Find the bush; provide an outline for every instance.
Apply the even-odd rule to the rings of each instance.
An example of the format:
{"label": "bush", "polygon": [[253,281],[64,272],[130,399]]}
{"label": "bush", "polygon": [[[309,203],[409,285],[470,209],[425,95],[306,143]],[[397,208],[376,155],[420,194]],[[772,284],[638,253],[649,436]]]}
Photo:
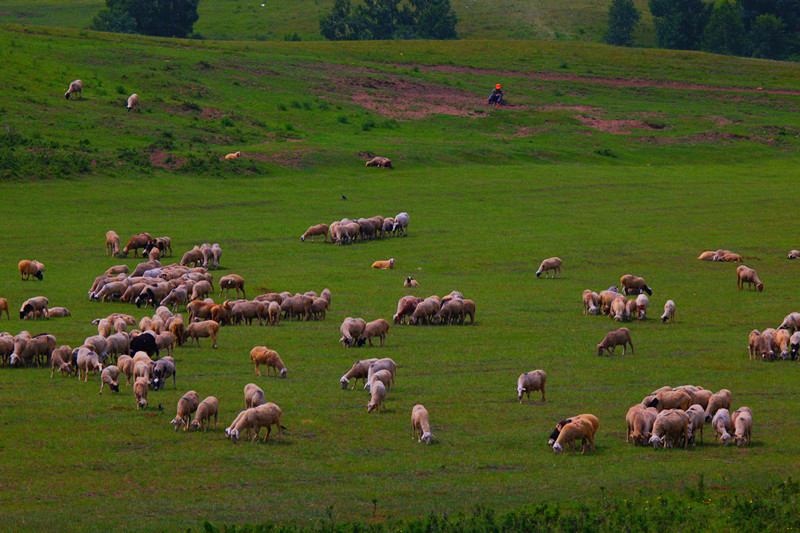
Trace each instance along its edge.
{"label": "bush", "polygon": [[609,9],[608,21],[609,27],[605,36],[606,43],[618,46],[631,46],[632,42],[632,34],[639,22],[641,15],[639,11],[635,6],[632,0],[613,0]]}

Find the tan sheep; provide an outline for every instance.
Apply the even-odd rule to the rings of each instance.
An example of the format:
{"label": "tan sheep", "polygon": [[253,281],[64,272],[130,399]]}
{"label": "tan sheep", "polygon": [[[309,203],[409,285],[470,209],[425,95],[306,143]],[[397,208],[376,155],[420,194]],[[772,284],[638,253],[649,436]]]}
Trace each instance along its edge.
{"label": "tan sheep", "polygon": [[392,269],[395,263],[395,258],[391,258],[388,260],[382,260],[376,261],[372,264],[372,268],[383,269]]}
{"label": "tan sheep", "polygon": [[120,238],[118,234],[112,230],[111,230],[106,233],[106,243],[107,255],[111,255],[114,257],[118,257],[120,254]]}
{"label": "tan sheep", "polygon": [[2,311],[6,312],[7,319],[9,319],[10,320],[8,300],[5,298],[0,298],[0,318],[2,315]]}
{"label": "tan sheep", "polygon": [[800,313],[792,312],[786,316],[781,324],[777,329],[784,329],[790,332],[794,332],[800,330]]}
{"label": "tan sheep", "polygon": [[703,430],[705,422],[705,415],[704,408],[698,404],[692,404],[686,411],[686,413],[689,418],[689,426],[690,440],[692,441],[692,445],[696,445],[698,434],[700,438],[700,442],[702,442],[703,434]]}
{"label": "tan sheep", "polygon": [[114,392],[119,392],[118,382],[119,370],[117,366],[111,365],[103,369],[101,376],[101,383],[100,394],[102,394],[105,385],[109,385],[110,389]]}
{"label": "tan sheep", "polygon": [[415,280],[410,276],[408,276],[404,282],[403,285],[405,287],[418,288],[419,284],[417,280]]}
{"label": "tan sheep", "polygon": [[684,411],[688,408],[691,403],[691,397],[685,390],[672,390],[659,393],[656,396],[646,407],[655,407],[659,412],[670,409],[680,409]]}
{"label": "tan sheep", "polygon": [[135,93],[130,95],[127,99],[127,110],[128,112],[132,111],[139,112],[140,110],[139,104],[140,106],[139,98],[138,94]]}
{"label": "tan sheep", "polygon": [[[47,310],[47,318],[57,318],[70,317],[71,315],[70,311],[64,307],[54,307]],[[7,306],[6,311],[7,313]]]}
{"label": "tan sheep", "polygon": [[306,238],[310,237],[312,242],[314,241],[314,237],[320,235],[324,237],[324,242],[327,242],[327,237],[329,230],[329,226],[325,224],[317,224],[309,227],[306,231],[300,238],[303,243]]}
{"label": "tan sheep", "polygon": [[740,447],[746,444],[749,445],[751,441],[751,434],[753,422],[753,415],[752,411],[749,407],[743,406],[738,409],[733,413],[732,418],[734,429],[734,440],[737,446]]}
{"label": "tan sheep", "polygon": [[213,396],[209,396],[202,401],[198,406],[194,418],[191,423],[191,428],[196,431],[202,427],[204,432],[207,430],[210,423],[210,417],[213,416],[215,421],[214,427],[211,429],[216,429],[218,413],[219,406],[219,402],[217,398]]}
{"label": "tan sheep", "polygon": [[370,400],[367,405],[367,410],[369,414],[374,410],[379,412],[382,405],[385,407],[386,389],[384,385],[381,381],[377,380],[367,385],[370,385]]}
{"label": "tan sheep", "polygon": [[557,257],[554,257],[543,260],[539,268],[536,273],[536,277],[540,277],[541,273],[545,272],[546,278],[548,277],[548,273],[552,271],[553,273],[553,278],[555,278],[557,272],[559,279],[561,275],[562,260]]}
{"label": "tan sheep", "polygon": [[622,293],[626,295],[635,294],[639,294],[643,292],[647,293],[650,296],[652,296],[652,290],[648,287],[643,278],[628,274],[625,274],[620,279],[620,284],[622,288]]}
{"label": "tan sheep", "polygon": [[81,80],[77,79],[69,84],[68,89],[65,93],[65,97],[68,101],[73,94],[82,99],[81,91],[82,93],[82,84]]}
{"label": "tan sheep", "polygon": [[186,327],[184,335],[184,340],[195,339],[199,349],[199,338],[206,338],[211,337],[213,343],[212,348],[217,348],[217,335],[219,331],[219,323],[213,320],[206,320],[201,322],[192,322]]}
{"label": "tan sheep", "polygon": [[366,323],[363,319],[359,318],[346,317],[340,327],[340,330],[342,334],[340,341],[344,347],[355,347],[358,339],[360,338],[366,327]]}
{"label": "tan sheep", "polygon": [[267,365],[267,377],[270,373],[270,369],[274,369],[276,378],[279,371],[282,378],[286,377],[288,372],[278,353],[276,351],[269,349],[264,346],[255,346],[250,353],[250,359],[254,362],[256,375],[261,376],[259,369],[259,364]]}
{"label": "tan sheep", "polygon": [[61,345],[53,350],[51,357],[51,378],[53,378],[56,371],[61,371],[62,377],[66,376],[70,376],[72,372],[72,368],[70,364],[72,351],[71,347],[67,345]]}
{"label": "tan sheep", "polygon": [[712,422],[712,416],[720,409],[730,409],[732,395],[730,390],[726,389],[721,389],[710,397],[705,411],[706,415],[706,422]]}
{"label": "tan sheep", "polygon": [[223,159],[228,160],[237,160],[241,155],[241,153],[242,152],[239,151],[235,152],[226,154],[225,158]]}
{"label": "tan sheep", "polygon": [[553,449],[556,454],[560,454],[566,446],[573,450],[575,441],[579,439],[584,443],[582,447],[582,453],[584,453],[586,448],[586,443],[589,444],[593,452],[595,451],[594,442],[594,428],[592,424],[588,419],[576,417],[562,427],[554,444]]}
{"label": "tan sheep", "polygon": [[147,395],[149,388],[147,379],[143,377],[140,377],[135,380],[133,387],[134,396],[137,403],[140,409],[143,409],[147,407]]}
{"label": "tan sheep", "polygon": [[265,403],[265,395],[263,390],[254,383],[249,383],[244,388],[245,408],[251,408],[256,407]]}
{"label": "tan sheep", "polygon": [[374,167],[394,169],[391,160],[385,157],[380,156],[376,156],[370,160],[365,163],[365,167]]}
{"label": "tan sheep", "polygon": [[621,321],[625,318],[627,311],[627,299],[622,295],[618,295],[612,302],[610,308],[609,317],[616,321]]}
{"label": "tan sheep", "polygon": [[719,441],[721,445],[726,446],[728,445],[731,439],[731,433],[734,432],[734,426],[730,416],[729,408],[721,408],[716,411],[711,422],[715,432],[715,442]]}
{"label": "tan sheep", "polygon": [[697,259],[705,261],[714,261],[714,257],[716,256],[716,252],[714,251],[705,251],[699,255]]}
{"label": "tan sheep", "polygon": [[546,374],[542,369],[538,369],[521,374],[518,378],[517,386],[516,390],[518,394],[518,399],[519,403],[523,403],[523,394],[527,395],[528,402],[530,403],[530,393],[537,390],[541,391],[541,402],[545,402],[545,392]]}
{"label": "tan sheep", "polygon": [[610,313],[611,307],[612,302],[621,295],[617,291],[605,290],[598,294],[602,315],[607,315]]}
{"label": "tan sheep", "polygon": [[89,372],[94,372],[95,375],[102,371],[103,367],[99,360],[98,354],[90,348],[83,346],[77,350],[77,357],[76,361],[79,373],[79,380],[83,379],[84,383],[88,381],[88,376]]}
{"label": "tan sheep", "polygon": [[583,307],[583,315],[596,315],[600,314],[600,302],[598,294],[591,290],[588,289],[583,291],[582,297]]}
{"label": "tan sheep", "polygon": [[241,290],[243,295],[242,297],[246,299],[245,285],[245,281],[241,276],[234,274],[230,274],[220,278],[219,283],[220,289],[220,297],[222,297],[223,290],[226,291],[226,299],[229,295],[229,289],[235,289],[235,297],[239,299],[239,290]]}
{"label": "tan sheep", "polygon": [[609,355],[613,355],[616,346],[621,345],[623,346],[623,351],[622,355],[625,355],[627,346],[629,343],[633,354],[634,352],[634,347],[631,338],[629,329],[624,327],[608,332],[604,338],[596,347],[598,356],[602,356],[604,351],[608,351]]}
{"label": "tan sheep", "polygon": [[126,385],[130,385],[130,381],[133,374],[133,358],[128,355],[122,355],[118,357],[116,365],[121,373],[123,373],[126,377]]}
{"label": "tan sheep", "polygon": [[169,423],[174,426],[174,430],[177,431],[182,426],[185,432],[189,426],[191,414],[197,411],[200,402],[198,393],[193,390],[191,390],[186,393],[178,400],[176,417]]}
{"label": "tan sheep", "polygon": [[369,380],[366,386],[370,392],[372,387],[376,381],[380,381],[383,384],[387,391],[387,398],[388,396],[388,391],[391,387],[393,390],[394,377],[391,371],[384,369],[374,372],[369,378]]}
{"label": "tan sheep", "polygon": [[44,265],[36,260],[23,260],[19,262],[18,267],[22,281],[35,278],[41,281],[43,280]]}
{"label": "tan sheep", "polygon": [[674,322],[675,314],[675,305],[674,301],[670,299],[665,303],[664,308],[664,312],[661,317],[662,323],[665,323],[669,321]]}
{"label": "tan sheep", "polygon": [[684,411],[677,409],[668,409],[660,412],[657,417],[653,426],[652,435],[649,440],[654,449],[661,447],[667,447],[672,440],[676,440],[679,444],[682,437],[684,450],[688,448],[689,434],[689,419]]}
{"label": "tan sheep", "polygon": [[749,284],[747,289],[752,290],[754,285],[758,292],[763,292],[764,284],[759,279],[756,271],[744,265],[737,267],[737,288],[741,291],[745,283]]}
{"label": "tan sheep", "polygon": [[429,415],[425,407],[421,404],[416,404],[412,409],[411,417],[412,435],[412,439],[417,437],[419,442],[425,441],[429,445],[434,437],[430,430]]}
{"label": "tan sheep", "polygon": [[256,440],[259,435],[260,428],[267,427],[267,433],[263,442],[268,440],[271,430],[271,425],[276,425],[279,433],[279,440],[281,439],[283,426],[280,424],[281,410],[276,404],[270,402],[241,412],[230,429],[226,431],[234,444],[238,441],[240,435],[243,430],[254,429],[254,435],[251,442]]}
{"label": "tan sheep", "polygon": [[791,260],[800,258],[800,250],[790,250],[788,254],[788,259],[790,259]]}
{"label": "tan sheep", "polygon": [[346,389],[351,379],[353,381],[353,385],[351,390],[355,389],[358,379],[362,379],[366,384],[370,365],[379,360],[376,358],[372,358],[370,359],[360,360],[355,363],[347,373],[340,378],[342,389]]}
{"label": "tan sheep", "polygon": [[642,445],[648,437],[644,433],[645,420],[643,414],[645,407],[641,403],[631,406],[626,414],[626,444],[633,440],[635,446]]}
{"label": "tan sheep", "polygon": [[362,347],[366,341],[371,348],[373,346],[371,338],[378,337],[380,341],[380,346],[383,347],[386,335],[389,329],[389,323],[384,319],[380,318],[373,321],[366,323],[365,327],[360,337],[358,338],[357,345]]}

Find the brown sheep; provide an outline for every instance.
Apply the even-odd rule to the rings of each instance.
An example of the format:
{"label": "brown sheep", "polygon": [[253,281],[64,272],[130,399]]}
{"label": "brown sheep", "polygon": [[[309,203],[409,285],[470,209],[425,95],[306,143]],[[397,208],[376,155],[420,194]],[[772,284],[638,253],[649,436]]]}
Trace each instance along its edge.
{"label": "brown sheep", "polygon": [[374,167],[394,169],[391,160],[385,157],[377,156],[372,159],[366,162],[365,167]]}
{"label": "brown sheep", "polygon": [[191,323],[186,327],[184,335],[184,341],[191,339],[195,339],[199,349],[199,338],[203,337],[204,338],[211,337],[213,342],[212,348],[217,348],[217,335],[219,331],[219,323],[213,320],[208,320],[201,322],[195,322]]}
{"label": "brown sheep", "polygon": [[235,289],[236,298],[239,299],[239,290],[241,290],[243,295],[242,297],[246,299],[246,295],[244,286],[246,281],[241,276],[234,274],[230,274],[220,278],[219,283],[220,289],[220,297],[222,297],[222,291],[226,290],[226,297],[228,297],[230,288]]}
{"label": "brown sheep", "polygon": [[0,298],[0,318],[2,315],[2,311],[6,312],[7,319],[11,320],[10,319],[9,312],[8,300],[5,298]]}
{"label": "brown sheep", "polygon": [[309,227],[303,235],[299,238],[304,242],[307,237],[311,237],[311,243],[314,239],[314,236],[318,236],[322,235],[324,238],[324,242],[327,242],[327,237],[329,229],[329,226],[325,224],[318,224]]}
{"label": "brown sheep", "polygon": [[385,319],[379,318],[366,324],[361,336],[358,338],[357,345],[362,347],[366,341],[371,348],[373,346],[371,338],[376,337],[380,338],[380,346],[383,347],[386,335],[389,329],[389,323]]}
{"label": "brown sheep", "polygon": [[153,238],[147,233],[141,233],[131,237],[127,245],[123,249],[121,255],[128,257],[127,256],[130,250],[133,249],[134,253],[134,257],[137,257],[138,249],[140,248],[144,248],[147,244]]}
{"label": "brown sheep", "polygon": [[756,271],[744,265],[742,265],[737,268],[737,286],[740,291],[742,290],[745,283],[749,284],[747,289],[752,290],[754,285],[758,292],[762,292],[764,288],[764,284],[759,279]]}
{"label": "brown sheep", "polygon": [[543,260],[539,268],[536,273],[536,276],[539,277],[543,271],[548,278],[548,272],[553,271],[553,278],[555,278],[557,272],[559,279],[561,276],[561,272],[562,260],[557,257],[554,257]]}
{"label": "brown sheep", "polygon": [[176,417],[169,423],[173,425],[176,432],[182,426],[185,432],[189,427],[190,419],[192,413],[196,412],[200,402],[199,396],[196,391],[191,390],[186,393],[178,400]]}
{"label": "brown sheep", "polygon": [[276,351],[269,349],[264,346],[255,346],[250,353],[250,359],[254,362],[256,375],[261,376],[259,369],[259,364],[267,365],[267,377],[270,373],[270,369],[274,369],[276,378],[279,371],[282,378],[286,377],[288,372],[284,364],[279,355]]}
{"label": "brown sheep", "polygon": [[112,255],[113,257],[117,257],[120,255],[120,251],[119,247],[120,243],[120,238],[118,234],[112,230],[111,230],[106,233],[106,243],[107,255]]}
{"label": "brown sheep", "polygon": [[21,260],[18,265],[19,271],[21,275],[21,280],[27,280],[33,277],[41,281],[43,280],[44,265],[36,260]]}
{"label": "brown sheep", "polygon": [[406,318],[412,315],[418,304],[422,302],[422,298],[409,295],[401,298],[398,302],[396,314],[393,317],[393,324],[401,324],[406,322]]}
{"label": "brown sheep", "polygon": [[620,283],[623,288],[622,292],[627,295],[634,294],[640,294],[641,292],[645,292],[650,296],[652,296],[652,290],[648,287],[643,278],[628,274],[621,276]]}
{"label": "brown sheep", "polygon": [[625,355],[627,344],[630,344],[632,352],[634,354],[634,347],[631,340],[629,329],[623,327],[609,332],[601,342],[602,343],[597,344],[597,355],[599,356],[603,355],[604,350],[608,351],[609,355],[613,355],[616,346],[621,345],[623,346],[623,351],[622,355]]}

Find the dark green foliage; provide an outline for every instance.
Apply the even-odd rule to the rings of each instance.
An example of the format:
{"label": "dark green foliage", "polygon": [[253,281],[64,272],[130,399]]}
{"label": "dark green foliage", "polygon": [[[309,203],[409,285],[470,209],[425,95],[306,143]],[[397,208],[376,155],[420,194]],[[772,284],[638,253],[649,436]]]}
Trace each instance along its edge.
{"label": "dark green foliage", "polygon": [[632,34],[639,22],[641,15],[639,11],[635,6],[632,0],[613,0],[609,9],[608,20],[609,27],[605,36],[606,43],[618,46],[631,46],[632,42]]}
{"label": "dark green foliage", "polygon": [[710,19],[704,31],[704,38],[703,49],[710,52],[731,55],[742,55],[747,53],[749,45],[741,15],[740,10],[732,0],[724,0],[714,6]]}
{"label": "dark green foliage", "polygon": [[704,29],[708,21],[711,10],[711,4],[707,4],[702,0],[649,0],[650,10],[654,18],[657,34],[657,42],[660,47],[671,49],[696,50],[701,47]]}
{"label": "dark green foliage", "polygon": [[752,56],[760,58],[774,58],[778,59],[786,57],[791,47],[791,41],[787,33],[787,29],[782,19],[772,14],[761,14],[754,20],[750,34],[752,42]]}
{"label": "dark green foliage", "polygon": [[457,39],[456,29],[457,19],[449,0],[411,0],[402,6],[400,0],[384,0],[380,2],[367,2],[354,8],[349,0],[336,0],[330,12],[320,18],[320,31],[324,37],[330,40],[389,40],[397,38],[402,39]]}
{"label": "dark green foliage", "polygon": [[97,13],[92,20],[90,28],[96,30],[123,33],[137,33],[165,37],[187,37],[192,31],[193,25],[198,19],[197,8],[199,0],[106,0],[106,6]]}

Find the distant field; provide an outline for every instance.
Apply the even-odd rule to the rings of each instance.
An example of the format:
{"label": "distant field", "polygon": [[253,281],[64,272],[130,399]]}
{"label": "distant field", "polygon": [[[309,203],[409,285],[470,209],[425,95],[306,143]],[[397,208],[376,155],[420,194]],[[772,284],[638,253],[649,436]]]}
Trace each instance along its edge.
{"label": "distant field", "polygon": [[[223,248],[220,272],[244,275],[249,297],[268,291],[333,291],[332,309],[325,321],[222,328],[217,351],[209,343],[176,349],[179,388],[149,393],[150,410],[137,411],[130,388],[98,396],[99,380],[51,379],[45,369],[0,369],[2,468],[0,472],[0,522],[28,530],[169,530],[270,521],[310,525],[326,519],[365,521],[469,510],[477,502],[505,511],[544,501],[574,509],[597,498],[599,485],[611,496],[684,494],[703,474],[709,499],[743,496],[784,479],[799,468],[796,428],[800,364],[749,362],[746,337],[752,328],[776,327],[797,306],[797,265],[785,257],[797,245],[792,194],[798,160],[798,66],[682,52],[623,50],[593,44],[509,41],[500,56],[491,43],[219,43],[152,39],[4,25],[0,34],[0,85],[6,88],[0,108],[4,249],[0,293],[10,301],[11,319],[0,319],[4,331],[48,332],[73,348],[97,330],[89,321],[116,311],[140,317],[153,312],[122,304],[89,302],[86,293],[94,278],[114,263],[137,264],[105,256],[103,234],[113,228],[125,239],[141,230],[172,237],[177,258],[194,244],[219,242]],[[718,448],[707,426],[704,443],[686,452],[626,446],[624,415],[629,406],[665,383],[732,389],[734,408],[748,404],[756,414],[752,447]],[[421,296],[459,290],[478,304],[473,326],[391,326],[385,347],[346,349],[337,341],[344,317],[391,318],[407,274],[419,279]],[[643,276],[654,291],[648,320],[629,324],[636,353],[597,358],[595,344],[618,323],[581,314],[580,292],[616,285],[625,272]],[[283,409],[286,434],[281,442],[232,445],[222,433],[243,405],[241,388],[253,380]],[[311,223],[409,212],[409,236],[341,247],[298,239]],[[338,381],[356,359],[391,356],[400,366],[385,412],[367,415],[365,391],[342,391]],[[555,456],[545,441],[557,419],[589,411],[601,418],[596,454]],[[221,399],[220,425],[209,434],[174,432],[169,424],[178,398],[189,389]],[[741,253],[766,284],[764,293],[735,290],[735,265],[697,261],[700,251],[722,247]],[[23,299],[41,294],[73,311],[73,318],[23,323],[15,313]],[[279,351],[289,370],[288,379],[254,377],[248,351],[261,343]],[[516,376],[538,367],[548,372],[547,402],[516,403]],[[419,401],[429,409],[436,444],[427,447],[411,440],[410,408]],[[20,282],[16,265],[21,258],[45,262],[45,281]],[[483,105],[487,87],[501,79],[511,105],[495,111]],[[536,279],[538,263],[551,255],[565,260],[562,279]],[[376,152],[393,158],[396,170],[364,168],[365,157]],[[63,91],[78,76],[85,82],[83,99],[65,101]],[[657,319],[667,298],[677,302],[676,322],[664,325]],[[125,113],[123,100],[134,91],[142,97],[142,113]],[[370,270],[374,259],[396,258],[395,270]],[[237,162],[220,161],[234,149],[245,153]]]}

